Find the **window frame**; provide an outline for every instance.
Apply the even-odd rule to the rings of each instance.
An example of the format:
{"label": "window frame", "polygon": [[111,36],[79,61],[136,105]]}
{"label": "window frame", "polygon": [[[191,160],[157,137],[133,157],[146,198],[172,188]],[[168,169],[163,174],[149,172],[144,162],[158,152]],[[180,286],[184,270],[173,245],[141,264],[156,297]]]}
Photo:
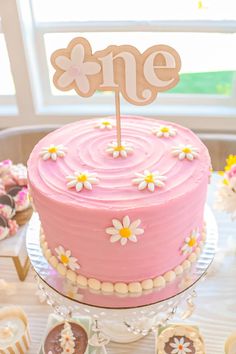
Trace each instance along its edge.
{"label": "window frame", "polygon": [[[36,22],[33,13],[31,0],[9,0],[0,4],[0,15],[2,19],[2,27],[7,45],[16,93],[16,100],[19,113],[14,113],[7,123],[8,127],[18,124],[41,124],[49,123],[62,124],[84,117],[109,115],[115,113],[114,98],[106,95],[99,97],[94,97],[92,106],[84,99],[77,96],[55,96],[51,94],[48,74],[45,75],[48,71],[44,37],[45,33],[108,32],[125,32],[129,31],[136,32],[186,32],[209,33],[236,33],[236,21],[203,20],[179,21],[111,21],[105,22],[101,21],[81,22]],[[157,103],[142,107],[131,105],[125,102],[122,103],[121,112],[127,114],[136,114],[160,117],[174,121],[200,131],[236,131],[236,81],[235,79],[231,98],[219,95],[203,95],[167,94],[158,98]],[[2,107],[14,107],[14,96],[5,97],[0,96]],[[3,112],[0,108],[0,128],[6,125]],[[13,57],[17,46],[17,60]]]}

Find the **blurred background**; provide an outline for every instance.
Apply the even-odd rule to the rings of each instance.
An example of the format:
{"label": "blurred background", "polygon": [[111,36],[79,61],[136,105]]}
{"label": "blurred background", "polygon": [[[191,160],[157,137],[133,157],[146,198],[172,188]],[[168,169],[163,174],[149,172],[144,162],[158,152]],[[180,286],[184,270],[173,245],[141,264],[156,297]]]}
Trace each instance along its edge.
{"label": "blurred background", "polygon": [[[9,134],[16,136],[11,143],[13,154],[25,160],[34,143],[45,133],[59,125],[83,118],[108,116],[115,113],[114,96],[113,92],[98,92],[92,97],[86,99],[78,96],[73,91],[63,92],[57,90],[52,83],[53,68],[50,63],[50,55],[56,49],[66,47],[69,41],[76,36],[84,36],[89,40],[94,51],[104,48],[110,44],[132,44],[142,51],[155,44],[166,44],[174,47],[179,53],[182,59],[181,80],[175,88],[158,96],[152,104],[142,107],[131,105],[121,100],[121,114],[136,114],[170,120],[187,126],[199,133],[208,146],[212,154],[214,168],[220,168],[226,156],[236,150],[235,134],[236,130],[236,5],[234,0],[148,0],[144,2],[121,0],[114,2],[107,0],[88,0],[84,1],[70,0],[63,1],[53,0],[0,0],[0,129],[12,127],[14,131],[0,138],[9,144]],[[2,143],[0,158],[5,156],[9,148]],[[14,145],[18,138],[18,145]]]}

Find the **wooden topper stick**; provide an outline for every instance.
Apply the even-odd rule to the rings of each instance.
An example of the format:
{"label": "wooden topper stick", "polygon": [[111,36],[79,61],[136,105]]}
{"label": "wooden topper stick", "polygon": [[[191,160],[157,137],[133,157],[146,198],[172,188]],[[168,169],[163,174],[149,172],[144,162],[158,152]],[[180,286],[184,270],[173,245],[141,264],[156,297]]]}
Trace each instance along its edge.
{"label": "wooden topper stick", "polygon": [[121,147],[121,126],[120,109],[120,94],[118,89],[116,92],[115,90],[115,96],[116,114],[116,124],[117,142],[117,146],[120,147]]}

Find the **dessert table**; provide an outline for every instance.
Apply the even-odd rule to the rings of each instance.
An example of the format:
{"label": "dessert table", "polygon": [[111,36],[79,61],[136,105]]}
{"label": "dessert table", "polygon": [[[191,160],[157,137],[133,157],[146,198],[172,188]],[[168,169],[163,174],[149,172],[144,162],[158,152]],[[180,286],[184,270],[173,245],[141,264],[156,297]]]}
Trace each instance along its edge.
{"label": "dessert table", "polygon": [[[231,221],[230,216],[214,210],[219,229],[219,249],[213,264],[206,280],[198,285],[197,290],[198,296],[195,302],[197,306],[193,316],[184,322],[190,323],[198,326],[205,340],[207,354],[220,354],[224,353],[224,343],[227,337],[234,331],[236,332],[236,228],[236,221]],[[18,278],[10,259],[0,259],[1,277],[11,283],[11,293],[5,289],[1,289],[0,294],[0,306],[12,304],[22,306],[29,318],[32,342],[29,354],[37,354],[39,349],[40,343],[45,330],[48,317],[52,310],[51,307],[44,303],[40,303],[39,299],[36,295],[37,287],[32,269],[24,282],[19,282]],[[153,335],[149,335],[138,341],[130,344],[109,343],[107,350],[109,354],[131,354],[154,353],[154,340]],[[212,208],[217,183],[221,176],[213,174],[212,182],[209,188],[208,203]],[[12,289],[13,285],[16,289]]]}
{"label": "dessert table", "polygon": [[18,231],[16,236],[14,237],[7,238],[1,241],[0,248],[0,258],[11,258],[14,264],[16,271],[18,275],[19,279],[23,281],[26,277],[30,266],[30,263],[25,246],[26,238],[26,233],[28,225],[28,224],[23,225]]}

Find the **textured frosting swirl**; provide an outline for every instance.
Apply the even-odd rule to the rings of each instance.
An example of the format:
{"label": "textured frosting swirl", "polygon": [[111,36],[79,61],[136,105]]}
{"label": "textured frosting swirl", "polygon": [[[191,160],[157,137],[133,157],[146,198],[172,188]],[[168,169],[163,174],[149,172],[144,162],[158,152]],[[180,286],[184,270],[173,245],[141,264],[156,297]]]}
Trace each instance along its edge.
{"label": "textured frosting swirl", "polygon": [[[122,140],[132,144],[134,148],[134,153],[126,158],[114,158],[105,151],[107,146],[111,141],[116,140],[116,132],[115,127],[111,130],[106,129],[100,130],[95,127],[99,119],[82,120],[65,126],[49,134],[36,145],[29,160],[29,173],[30,183],[36,186],[41,193],[59,202],[80,205],[87,207],[115,208],[122,209],[160,204],[180,196],[192,190],[209,168],[210,161],[207,149],[195,134],[188,129],[173,123],[138,117],[122,116]],[[153,194],[147,190],[139,191],[136,186],[132,184],[135,172],[142,172],[146,169],[152,171],[157,170],[167,177],[164,188],[157,188]],[[76,170],[96,172],[100,181],[98,185],[94,186],[92,191],[84,190],[79,193],[72,189],[68,189],[66,185],[66,176],[72,174]],[[172,147],[181,144],[190,144],[199,149],[199,157],[193,161],[184,160],[180,161],[171,154]],[[59,158],[56,162],[51,160],[43,161],[39,156],[41,149],[52,144],[62,144],[68,148],[68,154],[63,158]],[[151,130],[161,124],[170,125],[178,130],[176,136],[167,138],[158,138]],[[115,117],[111,118],[115,126]]]}

